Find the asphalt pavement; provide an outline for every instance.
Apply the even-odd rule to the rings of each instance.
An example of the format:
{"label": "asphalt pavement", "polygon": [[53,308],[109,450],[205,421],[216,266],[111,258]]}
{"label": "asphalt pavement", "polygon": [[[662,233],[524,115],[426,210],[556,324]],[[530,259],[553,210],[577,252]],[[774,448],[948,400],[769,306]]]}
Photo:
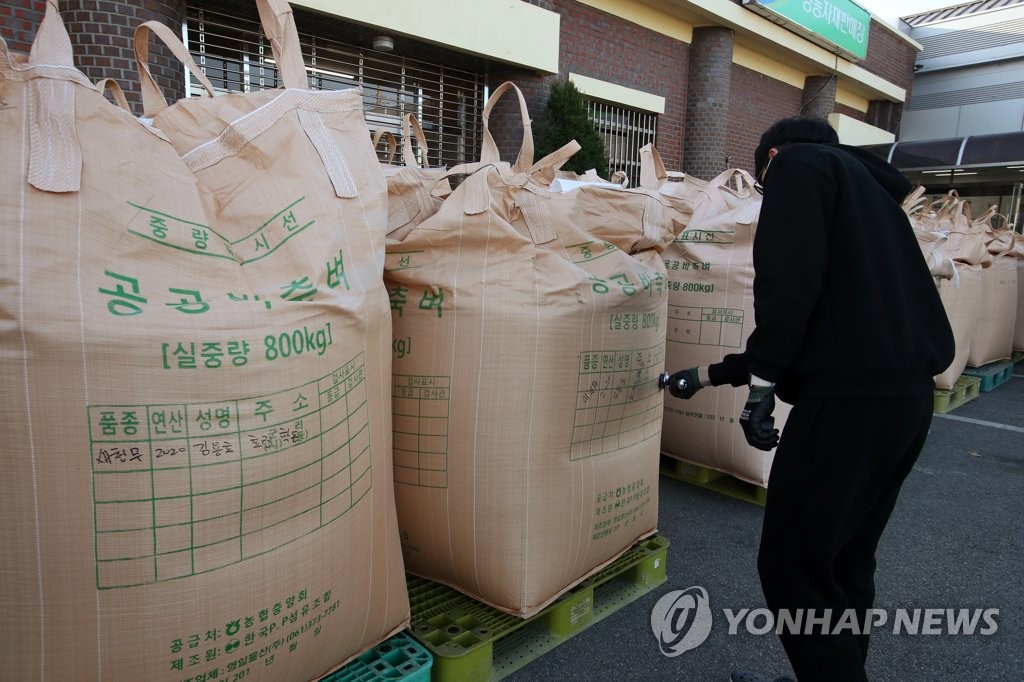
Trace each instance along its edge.
{"label": "asphalt pavement", "polygon": [[[876,608],[884,611],[887,622],[873,630],[867,668],[871,682],[983,682],[1024,680],[1024,362],[1019,361],[1008,380],[944,415],[935,414],[929,439],[905,486],[877,552]],[[729,621],[739,610],[765,607],[755,567],[763,509],[756,505],[661,476],[658,533],[669,539],[667,582],[585,630],[505,679],[526,682],[550,680],[676,680],[684,682],[726,681],[732,669],[749,669],[776,677],[792,672],[775,633],[756,634],[764,622],[740,620],[731,634]],[[706,590],[714,623],[704,643],[673,657],[663,656],[651,627],[651,611],[662,595],[696,586]],[[963,634],[970,620],[963,621],[959,634],[952,634],[949,616],[975,618],[974,634]],[[897,617],[902,619],[899,634],[895,630]],[[910,627],[917,617],[917,633]]]}

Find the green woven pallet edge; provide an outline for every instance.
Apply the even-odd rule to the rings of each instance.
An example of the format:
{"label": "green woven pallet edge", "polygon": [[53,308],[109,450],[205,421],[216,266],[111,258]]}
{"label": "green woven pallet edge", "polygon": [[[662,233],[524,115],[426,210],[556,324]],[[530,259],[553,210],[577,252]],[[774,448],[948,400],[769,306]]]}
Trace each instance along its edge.
{"label": "green woven pallet edge", "polygon": [[405,632],[401,632],[361,654],[355,659],[338,670],[322,678],[319,682],[377,682],[381,681],[418,682],[428,682],[431,676],[432,658],[430,652]]}
{"label": "green woven pallet edge", "polygon": [[949,412],[977,397],[980,393],[981,379],[966,374],[959,376],[952,389],[935,389],[933,401],[933,412],[941,414]]}
{"label": "green woven pallet edge", "polygon": [[1013,370],[1013,362],[1009,360],[1001,360],[978,367],[973,368],[969,367],[964,370],[965,375],[976,377],[981,380],[980,392],[988,392],[994,389],[1006,381],[1011,377]]}
{"label": "green woven pallet edge", "polygon": [[505,613],[477,601],[449,587],[410,575],[408,583],[412,617],[411,632],[433,655],[432,681],[437,682],[489,682],[501,679],[543,655],[563,642],[652,590],[667,580],[666,567],[668,539],[657,535],[637,543],[620,557],[534,616],[523,619]]}
{"label": "green woven pallet edge", "polygon": [[766,504],[767,494],[766,488],[738,479],[723,472],[680,460],[668,455],[661,455],[660,473],[667,477],[723,494],[748,502],[762,506]]}

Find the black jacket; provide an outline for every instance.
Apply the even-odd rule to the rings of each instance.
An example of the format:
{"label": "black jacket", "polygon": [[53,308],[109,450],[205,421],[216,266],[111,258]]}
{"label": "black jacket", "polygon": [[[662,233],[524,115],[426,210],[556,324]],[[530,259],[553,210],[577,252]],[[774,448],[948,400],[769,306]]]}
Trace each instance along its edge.
{"label": "black jacket", "polygon": [[764,197],[753,245],[755,326],[743,353],[731,356],[710,370],[712,383],[742,384],[737,367],[776,383],[779,397],[791,403],[799,396],[853,396],[868,397],[928,395],[935,389],[932,377],[946,369],[954,357],[954,341],[948,319],[907,217],[899,204],[912,188],[908,180],[892,166],[867,151],[843,145],[794,143],[782,146],[764,176]]}

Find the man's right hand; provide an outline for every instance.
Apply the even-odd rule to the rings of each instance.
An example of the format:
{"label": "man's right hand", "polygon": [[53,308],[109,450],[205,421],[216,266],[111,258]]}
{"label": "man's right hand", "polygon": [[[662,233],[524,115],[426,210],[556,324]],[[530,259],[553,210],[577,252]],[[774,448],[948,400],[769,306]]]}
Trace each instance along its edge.
{"label": "man's right hand", "polygon": [[697,391],[701,389],[702,385],[698,376],[698,368],[694,367],[679,371],[669,376],[668,381],[668,388],[671,395],[677,398],[688,399],[695,395]]}

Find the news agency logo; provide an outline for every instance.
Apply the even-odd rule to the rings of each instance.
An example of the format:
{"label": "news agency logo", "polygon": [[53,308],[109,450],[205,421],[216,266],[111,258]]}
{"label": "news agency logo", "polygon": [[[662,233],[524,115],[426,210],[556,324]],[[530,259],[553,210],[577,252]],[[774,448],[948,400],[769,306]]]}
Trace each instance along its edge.
{"label": "news agency logo", "polygon": [[707,591],[698,585],[683,590],[673,591],[662,596],[651,611],[651,626],[662,654],[668,657],[674,657],[695,648],[704,642],[710,634],[713,622]]}
{"label": "news agency logo", "polygon": [[[990,636],[998,631],[999,608],[899,608],[889,611],[882,609],[869,609],[862,617],[854,610],[839,611],[810,609],[780,610],[777,615],[765,608],[726,609],[721,610],[728,626],[728,635],[736,635],[744,631],[748,634],[758,636],[769,634],[816,635],[865,634],[884,629],[894,635],[973,635]],[[650,620],[652,630],[662,654],[668,657],[678,656],[701,645],[709,636],[714,623],[707,592],[703,587],[694,586],[686,589],[669,592],[662,596],[653,607]]]}

